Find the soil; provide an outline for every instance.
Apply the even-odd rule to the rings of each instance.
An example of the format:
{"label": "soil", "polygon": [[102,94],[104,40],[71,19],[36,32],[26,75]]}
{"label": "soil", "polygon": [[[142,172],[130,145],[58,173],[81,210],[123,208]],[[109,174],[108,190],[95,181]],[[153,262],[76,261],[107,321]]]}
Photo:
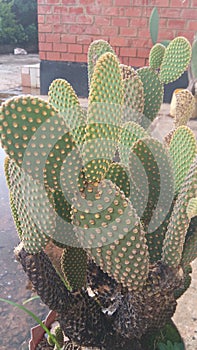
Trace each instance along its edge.
{"label": "soil", "polygon": [[[14,257],[13,250],[18,243],[18,238],[10,212],[8,192],[3,172],[3,166],[4,152],[0,147],[0,245],[0,297],[12,300],[16,302],[21,303],[32,296],[32,292],[28,288],[27,278],[21,267],[16,261]],[[30,335],[29,328],[35,325],[34,320],[23,312],[6,304],[0,302],[0,328],[1,350],[28,350],[28,342]],[[186,350],[193,350],[197,349],[197,260],[191,265],[193,266],[192,281],[191,285],[187,291],[178,301],[178,305],[174,316],[174,320],[186,344]],[[14,94],[22,93],[20,67],[27,64],[34,64],[40,62],[37,55],[18,56],[8,55],[2,55],[0,58],[0,98],[4,99]],[[154,122],[152,126],[152,134],[160,140],[172,129],[173,121],[169,115],[169,105],[163,105],[159,115]],[[35,312],[38,317],[44,318],[48,312],[48,308],[43,305],[40,300],[35,300],[27,304],[28,308]],[[191,120],[190,125],[197,137],[197,120]],[[86,100],[82,100],[82,104],[86,104]],[[36,90],[36,94],[40,93]]]}

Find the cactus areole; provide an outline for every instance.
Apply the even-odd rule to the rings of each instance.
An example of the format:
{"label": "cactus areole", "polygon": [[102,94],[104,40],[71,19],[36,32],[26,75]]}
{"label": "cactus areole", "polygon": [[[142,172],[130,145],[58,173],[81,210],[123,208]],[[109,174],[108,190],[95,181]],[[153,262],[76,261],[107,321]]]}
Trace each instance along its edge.
{"label": "cactus areole", "polygon": [[88,108],[82,108],[74,90],[67,81],[60,79],[53,81],[50,87],[48,101],[28,95],[11,98],[0,106],[0,131],[2,146],[7,154],[5,161],[5,173],[10,193],[10,205],[21,243],[15,250],[16,256],[40,297],[49,308],[57,312],[61,331],[77,346],[94,346],[103,349],[141,350],[156,349],[166,326],[173,325],[171,320],[176,308],[177,299],[190,285],[191,261],[197,257],[196,199],[197,195],[197,175],[196,138],[187,125],[192,110],[185,106],[192,105],[191,94],[187,93],[179,97],[174,128],[162,143],[150,135],[149,126],[157,115],[163,100],[164,84],[173,81],[182,75],[190,63],[191,49],[189,42],[183,36],[173,39],[166,50],[158,44],[150,51],[150,66],[135,70],[120,63],[112,47],[106,42],[99,40],[90,45],[88,56],[89,91]]}

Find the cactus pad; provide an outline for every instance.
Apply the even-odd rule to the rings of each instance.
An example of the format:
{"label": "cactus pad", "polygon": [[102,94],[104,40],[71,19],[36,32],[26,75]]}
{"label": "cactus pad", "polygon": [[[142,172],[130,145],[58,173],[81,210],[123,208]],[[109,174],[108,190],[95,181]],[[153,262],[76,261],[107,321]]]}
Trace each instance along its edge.
{"label": "cactus pad", "polygon": [[183,268],[189,264],[194,260],[197,258],[197,217],[195,217],[191,219],[189,226],[184,244],[181,262],[181,266],[183,266]]}
{"label": "cactus pad", "polygon": [[161,106],[163,99],[164,89],[163,85],[160,81],[157,73],[152,69],[148,67],[144,67],[139,69],[138,68],[137,72],[143,84],[144,90],[144,112],[143,110],[144,116],[149,119],[147,120],[153,121],[155,118]]}
{"label": "cactus pad", "polygon": [[166,234],[164,242],[162,259],[170,266],[177,267],[181,261],[184,243],[190,221],[187,215],[187,207],[190,199],[197,196],[197,157],[192,165],[186,178],[182,186],[174,207],[170,222]]}
{"label": "cactus pad", "polygon": [[[107,273],[130,290],[141,289],[147,277],[148,269],[148,254],[144,232],[139,220],[131,204],[125,196],[115,184],[112,184],[109,180],[105,180],[99,184],[100,193],[95,188],[87,187],[87,195],[91,196],[90,198],[95,199],[91,203],[86,199],[89,208],[85,207],[86,212],[79,211],[76,207],[73,210],[73,222],[76,227],[76,232],[81,241],[82,246],[88,247],[88,252],[103,271]],[[93,213],[93,208],[95,209]]]}
{"label": "cactus pad", "polygon": [[77,96],[75,92],[71,86],[66,80],[61,79],[57,79],[52,82],[49,88],[49,102],[56,108],[63,118],[76,143],[79,145],[83,142],[85,129],[86,119],[85,113],[80,104]]}
{"label": "cactus pad", "polygon": [[195,136],[193,132],[186,126],[180,126],[173,134],[170,144],[169,150],[172,161],[174,171],[175,183],[175,188],[176,194],[179,190],[183,182],[195,157],[197,148]]}
{"label": "cactus pad", "polygon": [[126,121],[131,121],[131,120],[139,122],[141,121],[141,116],[143,112],[144,108],[144,90],[142,82],[139,76],[139,75],[136,74],[131,77],[123,81],[124,85],[124,101],[123,120]]}
{"label": "cactus pad", "polygon": [[71,247],[67,246],[64,250],[64,251],[61,258],[61,267],[64,274],[64,276],[68,284],[72,290],[78,290],[85,286],[86,285],[86,281],[87,259],[87,255],[85,251],[81,248],[77,247]]}
{"label": "cactus pad", "polygon": [[86,177],[89,182],[94,181],[99,181],[103,178],[106,171],[115,154],[116,148],[116,144],[119,134],[119,127],[121,123],[123,99],[123,86],[121,72],[116,56],[109,52],[104,54],[98,59],[91,82],[88,110],[88,115],[85,140],[83,147],[83,153],[84,169]]}
{"label": "cactus pad", "polygon": [[165,52],[165,46],[159,43],[156,43],[151,49],[150,53],[149,54],[149,64],[151,68],[156,69],[160,68]]}
{"label": "cactus pad", "polygon": [[187,211],[188,218],[191,220],[191,218],[195,217],[196,215],[197,217],[197,197],[193,198],[191,198],[188,204],[187,208],[186,212]]}
{"label": "cactus pad", "polygon": [[167,84],[176,80],[181,76],[188,67],[191,57],[191,46],[189,42],[186,38],[182,37],[178,37],[173,40],[170,43],[166,49],[165,52],[160,70],[159,77],[161,81],[165,84]]}
{"label": "cactus pad", "polygon": [[89,86],[91,83],[91,81],[94,70],[96,63],[100,56],[107,52],[111,52],[111,53],[115,54],[114,50],[108,42],[104,40],[95,40],[90,44],[88,52],[88,74]]}
{"label": "cactus pad", "polygon": [[119,187],[121,191],[123,191],[126,197],[129,197],[130,193],[130,181],[128,172],[124,168],[121,164],[117,163],[112,163],[109,168],[107,173],[106,174],[105,178],[110,180],[114,183]]}
{"label": "cactus pad", "polygon": [[129,79],[132,78],[137,75],[136,70],[130,66],[124,65],[125,64],[120,64],[120,67],[122,72],[122,76],[123,80]]}
{"label": "cactus pad", "polygon": [[[50,127],[51,123],[55,121],[62,128],[64,124],[62,120],[57,115],[57,111],[45,101],[39,98],[31,96],[20,96],[8,100],[2,104],[0,111],[0,120],[1,142],[3,147],[8,155],[18,163],[16,164],[22,165],[25,156],[27,156],[26,151],[31,141],[31,149],[33,153],[37,152],[41,155],[45,151],[44,146],[44,139],[38,139],[37,146],[35,142],[35,133],[40,130],[41,126],[43,128],[49,127],[47,136],[51,135]],[[34,166],[34,170],[30,172],[36,174],[36,166]],[[49,139],[47,144],[50,144]]]}
{"label": "cactus pad", "polygon": [[138,139],[150,136],[148,134],[141,126],[134,122],[127,122],[122,126],[119,144],[119,148],[118,146],[121,162],[121,163],[128,167],[129,161],[129,159],[130,149]]}

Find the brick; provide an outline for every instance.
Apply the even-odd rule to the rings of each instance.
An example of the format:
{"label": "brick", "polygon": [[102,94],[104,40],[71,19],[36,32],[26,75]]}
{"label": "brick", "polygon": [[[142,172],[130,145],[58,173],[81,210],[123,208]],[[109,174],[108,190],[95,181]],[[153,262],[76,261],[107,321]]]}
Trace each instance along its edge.
{"label": "brick", "polygon": [[70,25],[68,29],[68,31],[69,33],[79,35],[85,33],[86,29],[86,26],[82,25]]}
{"label": "brick", "polygon": [[146,38],[150,38],[150,36],[149,29],[147,28],[143,29],[145,28],[138,28],[138,36],[137,34],[138,38],[144,38],[142,39]]}
{"label": "brick", "polygon": [[175,35],[174,31],[172,30],[161,28],[159,31],[158,41],[166,40],[170,40],[174,39]]}
{"label": "brick", "polygon": [[95,16],[95,25],[104,26],[109,26],[110,24],[110,17],[100,16]]}
{"label": "brick", "polygon": [[52,23],[60,23],[60,15],[58,14],[50,14],[45,16],[46,18],[46,22],[47,24]]}
{"label": "brick", "polygon": [[175,7],[179,8],[180,7],[185,7],[183,8],[190,6],[190,1],[186,0],[185,1],[179,0],[170,0],[170,2],[169,6],[171,7]]}
{"label": "brick", "polygon": [[77,21],[78,23],[87,24],[93,24],[94,19],[93,16],[85,15],[80,15],[78,16],[77,17]]}
{"label": "brick", "polygon": [[146,5],[147,7],[147,0],[133,0],[133,6],[141,6]]}
{"label": "brick", "polygon": [[192,19],[197,20],[197,9],[183,9],[182,12],[182,18],[184,18],[188,20],[188,19]]}
{"label": "brick", "polygon": [[[59,40],[63,43],[75,43],[76,41],[76,37],[75,35],[65,34],[61,34],[61,40]],[[80,36],[79,37],[80,39]]]}
{"label": "brick", "polygon": [[48,60],[52,60],[56,61],[60,60],[60,53],[58,52],[47,52],[46,55],[46,59]]}
{"label": "brick", "polygon": [[194,37],[194,33],[193,31],[183,30],[179,30],[175,32],[175,36],[182,36],[186,37],[192,44]]}
{"label": "brick", "polygon": [[53,42],[51,43],[56,42],[60,42],[60,34],[57,33],[53,34],[54,33],[50,34],[52,33],[47,33],[46,36],[46,42]]}
{"label": "brick", "polygon": [[87,61],[87,54],[80,54],[76,55],[76,61],[78,62],[82,62],[86,63]]}
{"label": "brick", "polygon": [[73,53],[82,53],[82,47],[83,49],[82,45],[76,44],[68,44],[68,52]]}
{"label": "brick", "polygon": [[42,15],[50,14],[52,9],[52,7],[48,5],[39,5],[38,8],[38,14],[41,14],[39,15],[44,14]]}
{"label": "brick", "polygon": [[47,4],[51,5],[58,4],[59,4],[59,0],[47,0]]}
{"label": "brick", "polygon": [[82,7],[77,7],[79,6],[75,7],[69,7],[68,12],[68,13],[78,15],[84,13],[84,8]]}
{"label": "brick", "polygon": [[168,22],[167,26],[169,27],[167,28],[178,29],[185,28],[185,24],[186,24],[185,20],[177,19],[172,19],[174,20],[169,19]]}
{"label": "brick", "polygon": [[89,47],[89,45],[83,45],[82,51],[84,55],[85,53],[87,55]]}
{"label": "brick", "polygon": [[102,5],[102,9],[104,7],[108,7],[113,5],[113,0],[97,0],[97,4],[101,7]]}
{"label": "brick", "polygon": [[39,47],[41,51],[52,51],[53,47],[52,48],[52,43],[46,43],[42,42],[44,43],[40,43]]}
{"label": "brick", "polygon": [[90,37],[86,35],[78,35],[80,36],[76,36],[76,42],[79,44],[85,44],[89,45],[91,41]]}
{"label": "brick", "polygon": [[189,20],[191,21],[187,21],[187,29],[195,32],[196,30],[197,32],[197,21],[195,21]]}
{"label": "brick", "polygon": [[147,27],[148,29],[148,18],[144,18],[140,17],[139,18],[135,17],[136,18],[131,18],[130,21],[130,25],[134,27]]}
{"label": "brick", "polygon": [[41,23],[45,23],[45,16],[43,15],[38,15],[38,23],[40,24]]}
{"label": "brick", "polygon": [[62,32],[66,33],[67,32],[66,27],[65,25],[61,24],[54,24],[53,27],[53,31],[54,33],[58,33],[61,34]]}
{"label": "brick", "polygon": [[75,54],[71,53],[70,53],[66,52],[68,53],[61,53],[61,60],[62,60],[70,62],[74,62],[75,60]]}
{"label": "brick", "polygon": [[149,51],[151,51],[147,48],[138,48],[137,51],[137,57],[147,58],[149,55]]}
{"label": "brick", "polygon": [[143,58],[134,57],[129,59],[129,64],[134,67],[141,67],[145,65],[145,59]]}
{"label": "brick", "polygon": [[129,64],[129,57],[121,57],[121,63],[127,65]]}
{"label": "brick", "polygon": [[68,8],[69,10],[68,6],[60,5],[62,6],[54,6],[53,11],[54,14],[68,14]]}
{"label": "brick", "polygon": [[48,33],[52,32],[52,25],[50,24],[38,24],[38,29],[40,33],[45,32],[45,33],[50,32]]}
{"label": "brick", "polygon": [[95,4],[95,1],[93,0],[79,0],[79,4],[83,5],[94,4]]}
{"label": "brick", "polygon": [[43,52],[39,50],[39,56],[40,60],[45,60],[46,58],[46,52]]}
{"label": "brick", "polygon": [[69,14],[69,15],[62,14],[61,17],[61,23],[74,23],[78,22],[78,17],[77,17],[74,15]]}
{"label": "brick", "polygon": [[62,4],[69,5],[75,5],[76,4],[76,0],[62,0]]}
{"label": "brick", "polygon": [[84,27],[84,31],[83,33],[90,35],[101,35],[101,27],[99,26],[95,27],[97,26],[86,26]]}
{"label": "brick", "polygon": [[121,28],[120,29],[120,35],[123,36],[132,36],[136,37],[137,35],[137,28],[133,27],[123,27]]}
{"label": "brick", "polygon": [[87,15],[100,15],[101,13],[101,7],[98,5],[93,5],[89,6],[86,6],[86,11]]}
{"label": "brick", "polygon": [[118,7],[103,7],[102,10],[102,14],[105,15],[116,16],[120,16],[120,8]]}
{"label": "brick", "polygon": [[[154,7],[154,6],[163,7],[168,7],[169,5],[169,0],[161,0],[163,1],[159,0],[152,0],[151,2],[151,6]],[[179,6],[181,1],[181,0],[179,2]],[[178,5],[177,7],[179,7]]]}
{"label": "brick", "polygon": [[69,51],[67,49],[67,44],[59,43],[54,42],[53,45],[53,51],[56,52],[65,52]]}
{"label": "brick", "polygon": [[117,17],[118,18],[112,18],[112,26],[121,27],[128,27],[129,23],[129,22],[128,18],[124,17],[121,18]]}
{"label": "brick", "polygon": [[136,50],[137,52],[136,48],[127,47],[125,48],[120,48],[120,56],[136,56]]}
{"label": "brick", "polygon": [[142,13],[142,7],[131,7],[126,9],[125,10],[125,16],[134,17],[140,17]]}
{"label": "brick", "polygon": [[197,9],[197,0],[192,0],[192,4],[191,7],[195,8],[196,7]]}
{"label": "brick", "polygon": [[[113,36],[117,36],[118,34],[118,27],[114,26],[102,26],[101,29],[101,35],[104,36],[109,36],[107,37]],[[107,40],[109,40],[108,38]]]}
{"label": "brick", "polygon": [[114,0],[114,5],[117,6],[130,6],[131,5],[131,1],[129,0]]}
{"label": "brick", "polygon": [[164,18],[176,18],[180,19],[181,15],[181,9],[179,8],[174,9],[168,8],[169,9],[164,9],[160,10],[160,16]]}
{"label": "brick", "polygon": [[39,43],[44,42],[46,41],[46,37],[45,33],[38,33]]}
{"label": "brick", "polygon": [[148,39],[136,38],[132,38],[129,42],[129,46],[137,48],[140,47],[146,47],[150,48],[152,45],[151,39],[147,38]]}
{"label": "brick", "polygon": [[114,46],[121,46],[119,47],[124,46],[128,46],[128,40],[126,38],[120,37],[111,37],[110,40],[111,45]]}

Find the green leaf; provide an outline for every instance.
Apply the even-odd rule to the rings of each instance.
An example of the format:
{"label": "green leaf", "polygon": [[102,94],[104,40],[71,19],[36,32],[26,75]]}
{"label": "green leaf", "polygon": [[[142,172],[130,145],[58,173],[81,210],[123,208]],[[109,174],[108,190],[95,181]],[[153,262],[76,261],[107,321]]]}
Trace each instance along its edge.
{"label": "green leaf", "polygon": [[154,44],[156,44],[158,36],[159,24],[159,16],[157,7],[154,7],[151,14],[149,22],[149,29],[153,45]]}

